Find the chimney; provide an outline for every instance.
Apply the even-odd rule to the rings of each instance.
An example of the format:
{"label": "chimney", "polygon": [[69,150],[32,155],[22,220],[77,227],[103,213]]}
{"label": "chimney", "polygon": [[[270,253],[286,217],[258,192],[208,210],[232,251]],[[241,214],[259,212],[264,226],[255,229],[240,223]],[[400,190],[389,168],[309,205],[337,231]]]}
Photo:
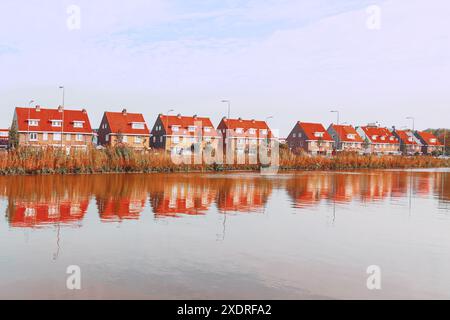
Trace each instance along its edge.
{"label": "chimney", "polygon": [[122,111],[122,113],[125,117],[127,114],[127,109],[124,108]]}
{"label": "chimney", "polygon": [[242,122],[242,118],[240,117],[237,119],[241,122]]}
{"label": "chimney", "polygon": [[252,119],[251,122],[254,123],[256,122],[255,119]]}
{"label": "chimney", "polygon": [[87,114],[87,110],[83,108],[82,111],[83,114]]}
{"label": "chimney", "polygon": [[195,114],[194,116],[193,114],[193,118],[196,119],[199,117]]}
{"label": "chimney", "polygon": [[181,114],[177,114],[177,116],[180,120],[181,118]]}
{"label": "chimney", "polygon": [[223,121],[227,121],[228,120],[227,117],[224,116],[222,119]]}
{"label": "chimney", "polygon": [[35,108],[36,112],[40,112],[40,107],[41,109],[40,105],[36,105]]}
{"label": "chimney", "polygon": [[63,112],[64,111],[64,107],[60,105],[59,107],[58,105],[58,110],[59,112]]}

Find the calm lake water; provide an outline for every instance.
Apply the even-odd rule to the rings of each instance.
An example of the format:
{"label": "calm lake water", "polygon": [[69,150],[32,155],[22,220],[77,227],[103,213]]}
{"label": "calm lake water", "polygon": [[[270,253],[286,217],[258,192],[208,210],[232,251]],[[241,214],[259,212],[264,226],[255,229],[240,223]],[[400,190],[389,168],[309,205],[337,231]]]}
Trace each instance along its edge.
{"label": "calm lake water", "polygon": [[[265,176],[255,173],[209,174],[182,174],[0,177],[0,209],[4,214],[0,222],[0,298],[88,299],[260,299],[439,298],[450,299],[450,169],[432,170],[329,172],[303,172]],[[66,284],[68,265],[78,265],[81,269],[82,290],[67,290]],[[380,266],[382,290],[367,290],[367,267]]]}

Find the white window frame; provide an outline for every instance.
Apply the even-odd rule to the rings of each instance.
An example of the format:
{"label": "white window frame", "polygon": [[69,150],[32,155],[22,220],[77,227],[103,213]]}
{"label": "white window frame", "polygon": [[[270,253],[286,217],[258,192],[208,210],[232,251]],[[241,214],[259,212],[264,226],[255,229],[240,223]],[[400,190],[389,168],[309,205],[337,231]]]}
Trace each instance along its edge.
{"label": "white window frame", "polygon": [[43,141],[48,141],[48,134],[49,133],[45,132],[43,134]]}
{"label": "white window frame", "polygon": [[30,119],[29,118],[28,123],[30,127],[34,127],[39,126],[39,120],[34,119]]}
{"label": "white window frame", "polygon": [[83,128],[84,126],[84,121],[74,121],[73,126],[75,128]]}
{"label": "white window frame", "polygon": [[85,140],[83,138],[85,137],[81,134],[76,134],[76,141],[79,142],[81,142]]}
{"label": "white window frame", "polygon": [[29,141],[38,141],[38,133],[34,132],[30,132],[29,135]]}
{"label": "white window frame", "polygon": [[71,134],[66,134],[66,141],[71,141],[72,139]]}
{"label": "white window frame", "polygon": [[134,142],[135,144],[139,144],[142,143],[143,140],[141,136],[135,136],[134,138]]}
{"label": "white window frame", "polygon": [[[54,132],[53,135],[53,141],[62,141],[62,137],[61,133],[57,132]],[[56,138],[58,137],[59,139]]]}
{"label": "white window frame", "polygon": [[62,120],[51,120],[52,127],[62,127]]}
{"label": "white window frame", "polygon": [[140,130],[144,130],[145,128],[145,123],[135,122],[133,123],[132,124],[132,129]]}

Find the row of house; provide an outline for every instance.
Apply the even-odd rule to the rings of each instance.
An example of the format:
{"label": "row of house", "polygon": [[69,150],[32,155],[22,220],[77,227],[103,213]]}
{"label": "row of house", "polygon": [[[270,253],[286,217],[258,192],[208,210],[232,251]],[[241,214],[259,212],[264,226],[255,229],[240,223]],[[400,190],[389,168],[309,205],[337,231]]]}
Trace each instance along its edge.
{"label": "row of house", "polygon": [[[93,130],[86,110],[68,110],[61,107],[52,109],[36,106],[29,108],[16,107],[10,130],[0,130],[0,144],[6,146],[11,143],[10,132],[15,132],[18,145],[23,146],[43,147],[47,146],[71,148],[85,148],[93,144],[101,146],[115,146],[121,144],[137,149],[163,149],[167,151],[181,154],[190,153],[195,145],[202,147],[209,145],[217,148],[219,140],[223,142],[224,149],[234,151],[239,154],[250,154],[256,152],[260,140],[269,141],[276,138],[265,121],[223,118],[216,129],[208,117],[159,114],[150,131],[142,114],[129,112],[125,109],[120,112],[105,112],[98,128]],[[331,124],[328,129],[318,123],[297,122],[285,142],[293,152],[304,152],[314,155],[329,155],[335,151],[339,152],[344,151],[366,154],[430,154],[443,151],[443,145],[432,133],[416,131],[389,129],[374,125],[355,127],[348,125]]]}

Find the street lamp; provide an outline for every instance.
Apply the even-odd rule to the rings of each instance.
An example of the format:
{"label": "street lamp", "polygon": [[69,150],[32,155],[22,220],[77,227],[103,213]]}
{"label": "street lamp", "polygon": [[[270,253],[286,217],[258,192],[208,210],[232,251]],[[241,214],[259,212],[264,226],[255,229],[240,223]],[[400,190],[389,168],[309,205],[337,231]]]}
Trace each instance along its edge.
{"label": "street lamp", "polygon": [[338,114],[337,115],[337,125],[339,125],[340,116],[340,112],[337,110],[333,110],[329,112],[334,113]]}
{"label": "street lamp", "polygon": [[227,103],[228,105],[228,119],[230,118],[231,102],[230,100],[224,100],[220,101],[223,103]]}
{"label": "street lamp", "polygon": [[29,145],[30,133],[30,120],[31,114],[30,116],[31,110],[31,103],[32,105],[35,101],[34,100],[30,100],[28,104],[29,108],[28,107],[28,111],[27,128],[28,126],[27,135],[27,145]]}
{"label": "street lamp", "polygon": [[61,147],[63,147],[63,143],[64,127],[64,115],[65,95],[65,87],[63,86],[59,86],[59,90],[60,88],[62,91],[62,115],[61,132]]}

